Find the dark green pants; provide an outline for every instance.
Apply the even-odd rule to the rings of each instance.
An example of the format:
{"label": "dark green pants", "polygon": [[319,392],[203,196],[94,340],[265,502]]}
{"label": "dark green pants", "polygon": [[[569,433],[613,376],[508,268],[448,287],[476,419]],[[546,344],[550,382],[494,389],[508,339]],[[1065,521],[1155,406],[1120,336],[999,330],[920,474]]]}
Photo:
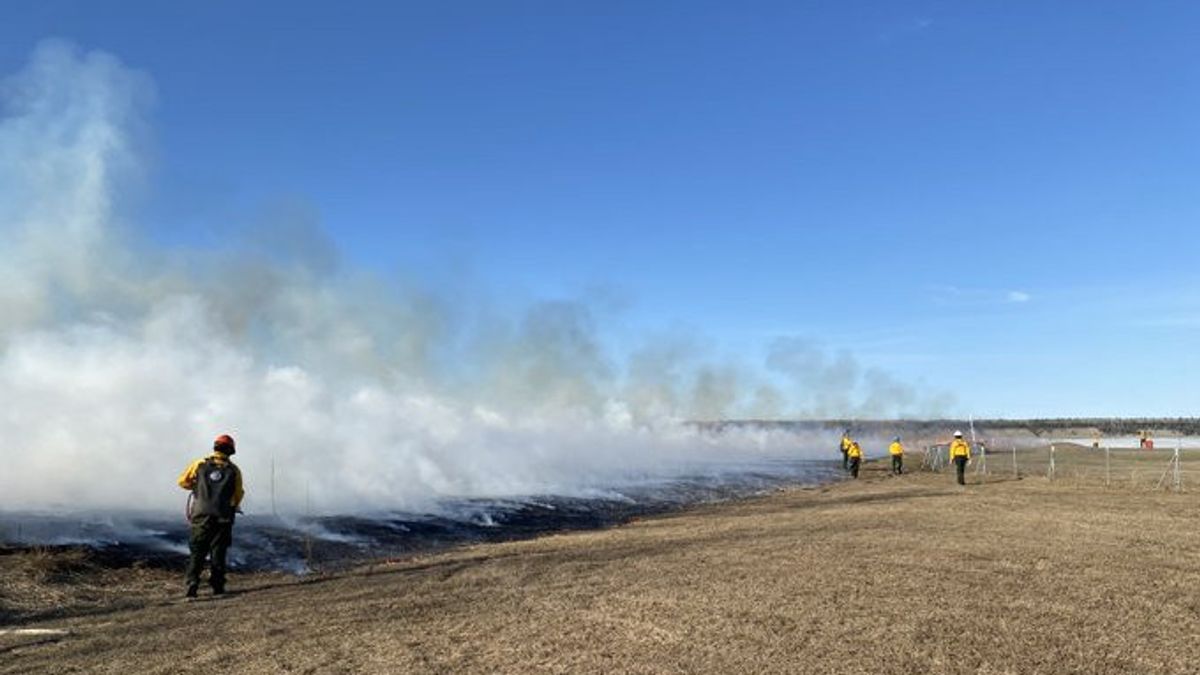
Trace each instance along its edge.
{"label": "dark green pants", "polygon": [[190,556],[185,578],[188,587],[198,586],[206,558],[211,557],[211,568],[209,582],[213,589],[223,591],[225,585],[227,553],[232,540],[233,519],[224,521],[214,516],[195,516],[192,521],[189,540]]}
{"label": "dark green pants", "polygon": [[891,455],[892,463],[892,472],[897,475],[902,474],[903,456],[901,455]]}
{"label": "dark green pants", "polygon": [[848,459],[849,463],[849,471],[852,477],[853,478],[857,479],[861,463],[861,458],[857,457],[851,457]]}
{"label": "dark green pants", "polygon": [[967,459],[965,456],[958,456],[953,458],[956,470],[956,480],[959,485],[965,485],[965,470]]}

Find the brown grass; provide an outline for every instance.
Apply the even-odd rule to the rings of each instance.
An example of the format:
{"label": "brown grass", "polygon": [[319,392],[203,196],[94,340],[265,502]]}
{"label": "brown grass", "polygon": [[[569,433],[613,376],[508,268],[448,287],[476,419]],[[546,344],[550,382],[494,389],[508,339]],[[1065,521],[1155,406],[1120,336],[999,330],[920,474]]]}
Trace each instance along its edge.
{"label": "brown grass", "polygon": [[[241,593],[227,599],[186,604],[144,593],[132,606],[22,624],[72,630],[64,639],[21,647],[0,646],[0,672],[483,673],[575,672],[688,673],[1194,673],[1200,660],[1200,563],[1200,500],[1194,492],[1176,494],[1079,477],[1052,483],[1039,475],[1017,480],[997,475],[958,489],[949,473],[887,477],[882,463],[871,462],[858,482],[784,492],[763,499],[708,507],[612,529],[483,546],[306,581],[233,577]],[[1060,469],[1087,466],[1096,457],[1072,449],[1059,455]]]}
{"label": "brown grass", "polygon": [[24,622],[35,619],[82,613],[111,608],[114,604],[133,597],[151,598],[160,597],[169,589],[173,591],[177,575],[137,565],[127,569],[111,569],[91,551],[84,548],[38,547],[19,550],[0,550],[0,625]]}

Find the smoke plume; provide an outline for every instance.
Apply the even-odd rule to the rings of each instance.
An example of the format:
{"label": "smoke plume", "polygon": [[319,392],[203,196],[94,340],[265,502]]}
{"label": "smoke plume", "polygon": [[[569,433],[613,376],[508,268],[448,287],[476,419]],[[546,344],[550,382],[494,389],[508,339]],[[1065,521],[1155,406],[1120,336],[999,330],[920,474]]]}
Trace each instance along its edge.
{"label": "smoke plume", "polygon": [[[483,296],[468,312],[430,288],[372,276],[345,262],[312,215],[299,208],[275,211],[235,249],[182,251],[153,246],[137,233],[126,198],[144,189],[143,161],[154,89],[149,77],[100,52],[84,52],[64,42],[43,43],[25,68],[0,84],[0,241],[5,263],[0,269],[0,420],[3,424],[0,509],[81,508],[175,509],[181,500],[173,479],[189,460],[204,454],[216,432],[235,434],[252,510],[263,508],[272,462],[276,466],[280,508],[332,511],[425,507],[440,497],[585,492],[625,481],[796,451],[806,441],[786,433],[742,430],[703,434],[684,420],[745,416],[891,414],[918,402],[913,392],[878,371],[862,371],[848,355],[830,359],[810,344],[782,340],[770,349],[765,371],[709,360],[685,341],[649,342],[626,359],[615,359],[586,299],[537,301],[516,316],[491,309]],[[821,457],[832,443],[819,439]]]}

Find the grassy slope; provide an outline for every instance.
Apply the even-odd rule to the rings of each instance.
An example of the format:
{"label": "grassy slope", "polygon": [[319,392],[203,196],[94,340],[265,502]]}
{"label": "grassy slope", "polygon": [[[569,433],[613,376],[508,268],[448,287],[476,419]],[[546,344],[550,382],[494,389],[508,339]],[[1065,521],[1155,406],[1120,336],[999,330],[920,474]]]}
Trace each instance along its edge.
{"label": "grassy slope", "polygon": [[[0,637],[0,672],[248,672],[612,672],[1065,673],[1196,672],[1200,658],[1200,501],[1195,493],[1157,493],[1124,481],[1106,489],[1098,480],[995,479],[960,490],[946,473],[887,478],[881,464],[870,463],[862,480],[636,522],[613,530],[552,536],[530,541],[476,547],[305,583],[266,578],[234,578],[245,592],[223,600],[185,604],[161,599],[161,578],[131,584],[125,606],[24,623],[26,627],[69,628],[65,638],[18,647],[36,638]],[[1064,477],[1083,464],[1081,452],[1059,457]]]}

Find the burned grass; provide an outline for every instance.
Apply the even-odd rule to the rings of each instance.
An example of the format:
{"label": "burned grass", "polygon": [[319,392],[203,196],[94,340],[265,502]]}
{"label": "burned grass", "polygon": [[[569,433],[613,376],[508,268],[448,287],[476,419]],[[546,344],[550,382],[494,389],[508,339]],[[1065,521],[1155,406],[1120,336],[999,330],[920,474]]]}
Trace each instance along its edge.
{"label": "burned grass", "polygon": [[862,480],[641,520],[620,528],[473,547],[420,559],[364,567],[352,573],[302,582],[234,577],[239,593],[225,600],[180,604],[169,597],[100,615],[87,614],[21,623],[25,627],[69,629],[69,637],[0,653],[0,672],[340,672],[927,673],[1195,673],[1200,650],[1192,638],[1200,632],[1199,500],[1194,492],[1171,493],[1080,478],[1050,482],[1042,475],[971,477],[967,488],[954,487],[950,473],[888,477],[882,463],[868,463]]}

